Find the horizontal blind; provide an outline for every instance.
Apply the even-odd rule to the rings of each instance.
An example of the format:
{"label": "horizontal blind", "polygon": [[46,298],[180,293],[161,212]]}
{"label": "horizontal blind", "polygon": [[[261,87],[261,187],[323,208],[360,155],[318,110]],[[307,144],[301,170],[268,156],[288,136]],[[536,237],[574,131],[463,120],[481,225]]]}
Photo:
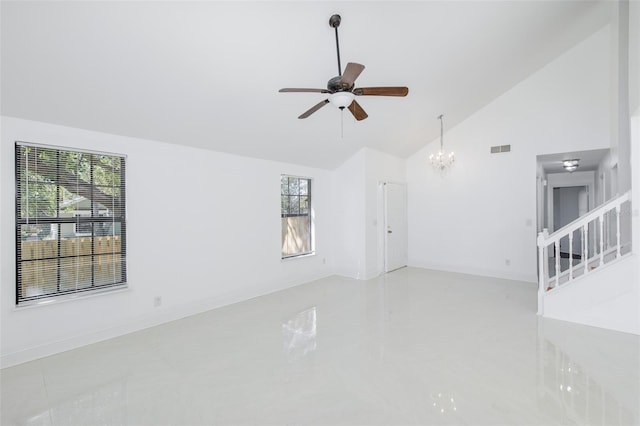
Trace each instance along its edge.
{"label": "horizontal blind", "polygon": [[16,304],[77,293],[116,288],[126,286],[125,159],[123,155],[99,153],[40,146],[20,142],[16,144],[16,224],[17,282]]}

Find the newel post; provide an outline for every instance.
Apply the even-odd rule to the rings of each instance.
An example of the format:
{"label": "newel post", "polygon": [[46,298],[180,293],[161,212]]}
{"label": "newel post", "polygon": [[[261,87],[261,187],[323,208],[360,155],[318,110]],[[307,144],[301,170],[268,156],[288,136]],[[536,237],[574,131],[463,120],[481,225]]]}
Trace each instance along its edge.
{"label": "newel post", "polygon": [[548,272],[548,260],[546,256],[546,244],[545,242],[549,235],[547,228],[544,228],[542,232],[539,233],[537,238],[538,254],[538,286],[539,284],[538,293],[538,315],[544,315],[544,300],[545,284],[547,280]]}

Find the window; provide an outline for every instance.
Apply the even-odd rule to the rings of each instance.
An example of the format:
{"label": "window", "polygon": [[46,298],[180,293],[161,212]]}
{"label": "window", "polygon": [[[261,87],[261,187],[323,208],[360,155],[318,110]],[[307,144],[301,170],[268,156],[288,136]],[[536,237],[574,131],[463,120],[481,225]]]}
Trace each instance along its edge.
{"label": "window", "polygon": [[282,237],[281,254],[282,258],[287,258],[313,253],[312,238],[311,199],[311,178],[306,178],[283,175],[281,177],[281,211]]}
{"label": "window", "polygon": [[16,304],[20,305],[45,299],[79,293],[126,287],[125,156],[54,148],[18,142],[16,146],[16,287]]}

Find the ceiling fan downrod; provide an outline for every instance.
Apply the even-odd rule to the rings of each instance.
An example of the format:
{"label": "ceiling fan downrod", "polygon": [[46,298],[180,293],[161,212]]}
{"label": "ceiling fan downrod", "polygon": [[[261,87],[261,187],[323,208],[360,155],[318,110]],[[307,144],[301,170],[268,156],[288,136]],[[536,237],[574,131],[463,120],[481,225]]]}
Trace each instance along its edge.
{"label": "ceiling fan downrod", "polygon": [[338,76],[341,77],[342,75],[342,70],[341,65],[339,45],[338,30],[339,24],[340,26],[341,19],[340,15],[336,14],[335,14],[330,17],[330,18],[329,22],[330,26],[334,28],[335,30],[336,45],[337,53],[338,68],[339,70]]}

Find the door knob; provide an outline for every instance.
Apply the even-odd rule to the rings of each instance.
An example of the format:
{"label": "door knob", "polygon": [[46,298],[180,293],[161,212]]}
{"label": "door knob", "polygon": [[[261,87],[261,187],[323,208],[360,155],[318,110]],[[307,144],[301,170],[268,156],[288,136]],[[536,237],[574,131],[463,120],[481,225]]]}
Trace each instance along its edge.
{"label": "door knob", "polygon": [[392,233],[392,230],[389,230],[387,231],[389,235],[390,234]]}

